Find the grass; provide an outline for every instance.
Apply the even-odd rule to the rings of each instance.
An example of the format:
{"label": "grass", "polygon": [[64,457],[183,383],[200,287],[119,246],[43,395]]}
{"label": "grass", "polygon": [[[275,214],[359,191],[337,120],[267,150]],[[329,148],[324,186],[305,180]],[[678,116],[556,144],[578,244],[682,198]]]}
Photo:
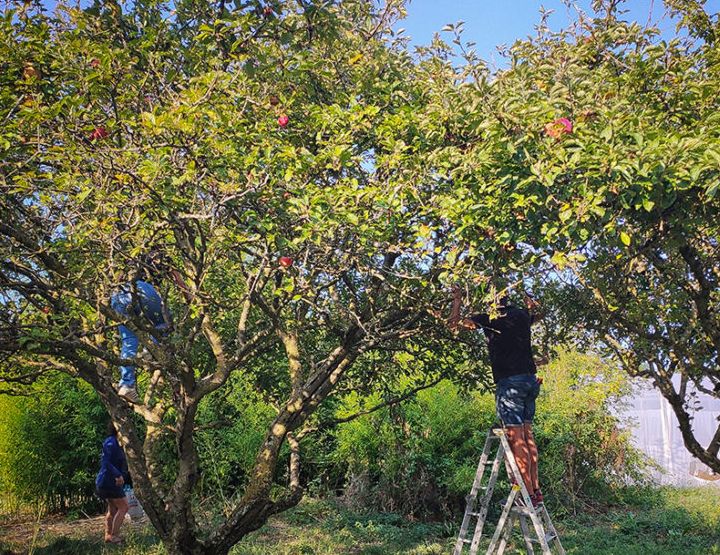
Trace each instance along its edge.
{"label": "grass", "polygon": [[597,517],[582,515],[563,521],[560,531],[568,553],[634,555],[703,555],[720,554],[720,490],[707,488],[689,489],[664,488],[659,490],[647,490],[630,501],[628,506],[617,508]]}
{"label": "grass", "polygon": [[[628,490],[624,504],[597,514],[582,514],[558,520],[556,524],[568,555],[720,555],[720,489],[668,489]],[[459,521],[447,524],[409,521],[394,513],[374,514],[348,511],[333,502],[309,499],[294,509],[273,519],[263,528],[249,536],[233,549],[232,555],[388,555],[393,554],[424,555],[447,554],[451,552]],[[128,526],[125,531],[127,543],[124,547],[105,547],[101,541],[101,519],[68,522],[44,522],[33,547],[32,555],[86,555],[97,554],[136,555],[163,555],[164,550],[150,528]],[[29,522],[27,533],[19,533],[18,524],[0,526],[0,554],[29,552],[34,523]],[[516,535],[506,554],[524,553],[522,539]]]}

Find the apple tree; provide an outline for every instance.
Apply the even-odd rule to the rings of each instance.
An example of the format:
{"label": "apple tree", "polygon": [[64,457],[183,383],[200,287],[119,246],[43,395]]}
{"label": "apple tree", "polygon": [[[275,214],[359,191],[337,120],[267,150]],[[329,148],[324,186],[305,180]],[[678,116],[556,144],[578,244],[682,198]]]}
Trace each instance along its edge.
{"label": "apple tree", "polygon": [[[442,55],[417,64],[391,26],[404,10],[395,0],[379,6],[366,1],[96,2],[86,8],[63,2],[50,14],[40,5],[22,3],[1,15],[0,184],[0,370],[4,390],[19,393],[39,376],[62,371],[92,384],[116,425],[142,505],[170,553],[224,553],[271,516],[298,503],[303,493],[302,439],[333,422],[317,410],[337,392],[381,390],[405,372],[422,376],[384,404],[399,400],[451,373],[474,370],[461,362],[472,347],[456,342],[438,322],[447,303],[447,284],[468,245],[461,242],[440,204],[454,185],[428,153],[446,144],[446,100],[425,89],[428,78],[455,82],[456,72]],[[198,458],[198,412],[207,400],[226,391],[240,374],[274,411],[252,470],[226,507],[201,507],[195,490],[203,469]],[[164,296],[171,332],[159,334],[141,317],[121,316],[109,303],[118,288],[141,277],[153,283]],[[116,394],[117,366],[136,364],[142,403],[130,404]],[[119,323],[135,332],[148,355],[132,361],[121,358],[116,331]],[[495,252],[495,239],[485,236],[472,247],[477,261]]]}
{"label": "apple tree", "polygon": [[[508,65],[489,78],[484,64],[462,40],[461,28],[449,26],[462,56],[460,86],[430,80],[436,93],[461,109],[449,120],[449,138],[455,149],[436,151],[456,185],[441,205],[452,208],[458,241],[472,245],[483,231],[499,242],[499,256],[509,256],[523,273],[516,272],[517,284],[532,285],[545,296],[549,338],[577,339],[621,361],[629,374],[647,377],[673,407],[687,450],[716,472],[720,472],[720,421],[710,439],[700,440],[692,416],[704,408],[696,399],[697,390],[720,399],[720,194],[720,105],[716,91],[720,88],[719,53],[720,20],[696,1],[666,2],[679,27],[675,37],[663,39],[657,27],[625,21],[622,2],[594,2],[594,15],[580,14],[574,25],[554,33],[542,19],[536,36],[516,43],[506,50]],[[450,51],[446,43],[438,40],[428,56]]]}

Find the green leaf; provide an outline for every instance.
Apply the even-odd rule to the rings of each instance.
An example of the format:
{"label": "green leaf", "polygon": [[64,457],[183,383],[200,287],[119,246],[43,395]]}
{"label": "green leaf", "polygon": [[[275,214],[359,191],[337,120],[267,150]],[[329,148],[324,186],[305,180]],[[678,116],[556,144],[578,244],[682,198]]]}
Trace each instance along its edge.
{"label": "green leaf", "polygon": [[555,251],[551,258],[551,262],[559,269],[563,269],[567,264],[568,259],[565,254],[559,251]]}
{"label": "green leaf", "polygon": [[622,231],[620,233],[620,237],[621,241],[625,246],[629,246],[631,243],[631,237],[626,232]]}
{"label": "green leaf", "polygon": [[706,189],[705,193],[706,195],[709,199],[713,199],[715,196],[717,192],[720,185],[720,179],[717,179],[711,183]]}
{"label": "green leaf", "polygon": [[92,191],[92,189],[90,188],[86,188],[81,191],[76,198],[76,199],[78,203],[82,203],[89,195]]}

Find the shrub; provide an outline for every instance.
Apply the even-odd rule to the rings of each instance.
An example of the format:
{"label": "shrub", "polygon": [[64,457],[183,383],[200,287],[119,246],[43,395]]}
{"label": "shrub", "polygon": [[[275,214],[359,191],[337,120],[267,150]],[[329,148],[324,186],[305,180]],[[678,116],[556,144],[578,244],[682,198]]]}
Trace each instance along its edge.
{"label": "shrub", "polygon": [[249,377],[245,375],[232,376],[233,383],[228,392],[216,393],[203,400],[199,411],[198,422],[201,430],[198,435],[198,451],[202,473],[199,494],[205,500],[213,499],[224,504],[231,495],[245,486],[267,428],[275,413],[253,388]]}
{"label": "shrub", "polygon": [[107,416],[94,391],[86,384],[59,373],[54,379],[35,383],[33,395],[26,397],[0,397],[0,491],[6,499],[11,499],[23,504],[40,504],[49,511],[66,510],[73,507],[94,508],[98,503],[93,497],[95,473],[97,472]]}
{"label": "shrub", "polygon": [[[337,444],[334,454],[335,463],[345,469],[346,481],[345,498],[356,506],[395,511],[417,516],[440,516],[463,507],[465,496],[469,490],[486,435],[495,419],[494,396],[490,393],[464,393],[453,383],[445,381],[433,389],[421,392],[415,400],[362,417],[341,426],[335,433]],[[551,501],[573,511],[579,503],[614,501],[616,491],[628,481],[642,479],[643,458],[630,446],[628,434],[621,430],[621,422],[614,411],[629,391],[627,377],[618,369],[594,356],[571,352],[563,352],[542,372],[545,381],[538,404],[535,432],[540,451],[541,482]],[[358,409],[359,397],[349,395],[340,411],[340,416]]]}

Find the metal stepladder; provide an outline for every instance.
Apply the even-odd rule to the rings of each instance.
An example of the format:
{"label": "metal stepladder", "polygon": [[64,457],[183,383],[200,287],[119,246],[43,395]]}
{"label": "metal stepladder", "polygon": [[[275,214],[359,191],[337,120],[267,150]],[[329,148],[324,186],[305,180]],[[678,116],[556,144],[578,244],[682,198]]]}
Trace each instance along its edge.
{"label": "metal stepladder", "polygon": [[[502,461],[506,461],[508,469],[515,482],[505,503],[495,531],[486,552],[487,555],[502,555],[512,534],[516,520],[518,521],[524,538],[527,554],[534,554],[533,544],[539,545],[543,555],[552,555],[551,547],[555,547],[558,555],[566,555],[544,504],[534,508],[503,429],[495,427],[489,431],[480,459],[470,494],[466,498],[467,503],[460,531],[452,555],[462,555],[465,546],[469,545],[469,555],[477,555],[486,518]],[[486,466],[490,463],[491,453],[496,444],[497,449],[486,486],[482,484]],[[472,518],[478,519],[471,539],[467,538]],[[522,506],[515,503],[519,495]],[[481,496],[478,505],[478,494]]]}

